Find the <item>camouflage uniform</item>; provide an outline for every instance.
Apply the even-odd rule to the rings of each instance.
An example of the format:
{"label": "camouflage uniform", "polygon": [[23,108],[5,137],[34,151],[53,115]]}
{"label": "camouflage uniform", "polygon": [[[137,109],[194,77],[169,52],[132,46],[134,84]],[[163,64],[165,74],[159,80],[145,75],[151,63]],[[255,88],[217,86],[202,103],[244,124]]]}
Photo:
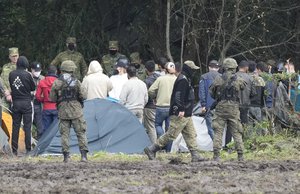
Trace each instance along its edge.
{"label": "camouflage uniform", "polygon": [[[83,101],[86,97],[87,94],[81,86],[80,81],[75,78],[71,77],[71,80],[67,79],[66,82],[63,78],[65,74],[62,74],[60,78],[55,81],[51,89],[50,96],[51,101],[57,102],[58,116],[60,120],[59,125],[61,135],[62,147],[62,151],[68,158],[69,148],[69,139],[70,129],[72,125],[77,136],[79,145],[80,151],[85,153],[88,152],[86,133],[86,127],[87,129],[86,123],[83,117],[83,112],[82,105]],[[64,94],[69,87],[73,87],[73,92],[70,98],[66,98]],[[72,61],[68,60],[62,64],[62,68],[65,63],[73,63]]]}
{"label": "camouflage uniform", "polygon": [[226,70],[222,77],[218,76],[210,87],[210,92],[212,97],[218,101],[212,121],[212,126],[215,131],[215,136],[213,142],[214,160],[219,161],[220,151],[222,147],[222,143],[223,131],[227,124],[227,130],[229,130],[233,136],[235,142],[239,160],[243,160],[243,153],[242,126],[240,121],[239,100],[239,91],[244,89],[246,87],[246,83],[238,76],[234,73],[237,66],[237,64],[235,60],[231,58],[224,59],[223,65]]}
{"label": "camouflage uniform", "polygon": [[[11,91],[11,90],[9,82],[9,76],[10,72],[16,70],[16,63],[10,62],[4,65],[3,64],[2,70],[1,77],[3,80],[3,86],[4,90],[8,95]],[[9,55],[19,55],[18,50],[18,48],[12,47],[14,48],[9,48]],[[10,109],[11,102],[8,102],[5,97],[2,98],[3,103],[4,104],[2,105],[8,109]],[[4,111],[7,112],[6,108]]]}
{"label": "camouflage uniform", "polygon": [[[58,54],[55,58],[50,64],[56,66],[60,71],[60,66],[63,61],[70,60],[74,62],[77,68],[74,74],[75,75],[77,79],[82,80],[86,74],[87,72],[87,65],[82,54],[74,50],[72,51],[68,49],[68,50],[62,52]],[[72,37],[68,37],[67,40],[67,44],[76,44],[76,39]]]}
{"label": "camouflage uniform", "polygon": [[146,71],[145,66],[141,63],[140,54],[137,52],[133,52],[130,56],[131,64],[132,64],[136,67],[137,71],[137,76],[140,80],[144,81],[145,80],[147,75],[146,76]]}
{"label": "camouflage uniform", "polygon": [[114,55],[110,54],[105,55],[102,57],[102,61],[103,69],[105,74],[110,77],[112,74],[113,76],[114,71],[116,68],[115,66],[118,59],[122,56],[125,56],[118,52],[119,47],[118,46],[118,41],[109,41],[109,49],[112,50],[116,50],[116,53]]}

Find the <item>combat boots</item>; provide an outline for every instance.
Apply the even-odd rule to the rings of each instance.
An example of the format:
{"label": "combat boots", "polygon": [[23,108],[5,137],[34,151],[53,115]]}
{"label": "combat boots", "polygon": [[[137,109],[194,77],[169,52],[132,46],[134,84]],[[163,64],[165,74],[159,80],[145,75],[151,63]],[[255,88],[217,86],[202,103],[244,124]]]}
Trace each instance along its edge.
{"label": "combat boots", "polygon": [[69,162],[70,157],[69,152],[63,152],[64,159],[63,162],[65,163]]}
{"label": "combat boots", "polygon": [[244,161],[243,153],[238,153],[238,161]]}
{"label": "combat boots", "polygon": [[156,156],[156,152],[160,150],[160,148],[157,144],[153,144],[150,146],[145,148],[144,151],[147,156],[148,156],[149,160],[154,160]]}
{"label": "combat boots", "polygon": [[87,162],[88,158],[87,160],[87,152],[88,151],[84,150],[79,151],[81,152],[81,162]]}
{"label": "combat boots", "polygon": [[214,151],[213,160],[217,162],[220,162],[220,152],[215,150]]}
{"label": "combat boots", "polygon": [[191,151],[190,151],[192,159],[191,162],[200,162],[205,161],[205,158],[204,158],[195,150]]}

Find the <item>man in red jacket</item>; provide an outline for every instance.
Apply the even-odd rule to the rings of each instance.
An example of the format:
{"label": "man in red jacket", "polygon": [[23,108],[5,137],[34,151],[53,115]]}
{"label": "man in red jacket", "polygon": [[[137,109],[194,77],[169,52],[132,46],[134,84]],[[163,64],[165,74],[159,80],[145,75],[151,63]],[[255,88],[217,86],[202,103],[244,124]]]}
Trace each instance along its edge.
{"label": "man in red jacket", "polygon": [[57,118],[58,114],[55,102],[51,102],[49,96],[53,83],[57,78],[56,72],[57,70],[55,66],[54,65],[50,65],[48,69],[48,73],[45,79],[41,80],[38,86],[37,85],[36,95],[36,99],[42,103],[43,103],[42,122],[43,120],[43,133],[47,130],[53,121]]}

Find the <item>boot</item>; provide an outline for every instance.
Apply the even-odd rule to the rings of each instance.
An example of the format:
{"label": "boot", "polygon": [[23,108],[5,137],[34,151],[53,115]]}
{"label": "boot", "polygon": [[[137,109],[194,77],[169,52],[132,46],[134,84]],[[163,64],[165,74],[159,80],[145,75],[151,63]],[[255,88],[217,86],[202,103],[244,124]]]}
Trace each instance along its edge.
{"label": "boot", "polygon": [[192,159],[191,162],[200,162],[205,161],[205,158],[204,158],[195,150],[191,151],[190,151]]}
{"label": "boot", "polygon": [[221,152],[217,151],[214,150],[213,160],[217,162],[220,162],[220,153]]}
{"label": "boot", "polygon": [[160,150],[160,148],[157,144],[153,144],[150,146],[145,148],[144,151],[147,156],[148,156],[149,160],[154,160],[156,156],[156,152]]}
{"label": "boot", "polygon": [[81,152],[81,162],[87,162],[88,158],[87,160],[87,152],[88,151],[84,150],[79,151]]}
{"label": "boot", "polygon": [[238,153],[238,161],[244,161],[243,153]]}
{"label": "boot", "polygon": [[63,152],[64,159],[63,162],[65,163],[69,162],[70,157],[69,152]]}

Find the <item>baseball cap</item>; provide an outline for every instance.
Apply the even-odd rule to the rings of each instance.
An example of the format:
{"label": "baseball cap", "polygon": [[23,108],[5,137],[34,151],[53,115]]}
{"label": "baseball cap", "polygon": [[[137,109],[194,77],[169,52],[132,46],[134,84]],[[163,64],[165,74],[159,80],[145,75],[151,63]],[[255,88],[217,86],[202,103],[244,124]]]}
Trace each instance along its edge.
{"label": "baseball cap", "polygon": [[185,61],[184,64],[185,64],[191,68],[192,69],[200,69],[200,67],[196,66],[194,62],[189,60]]}
{"label": "baseball cap", "polygon": [[34,69],[36,71],[41,71],[42,67],[40,63],[38,62],[33,62],[31,65],[31,69]]}

